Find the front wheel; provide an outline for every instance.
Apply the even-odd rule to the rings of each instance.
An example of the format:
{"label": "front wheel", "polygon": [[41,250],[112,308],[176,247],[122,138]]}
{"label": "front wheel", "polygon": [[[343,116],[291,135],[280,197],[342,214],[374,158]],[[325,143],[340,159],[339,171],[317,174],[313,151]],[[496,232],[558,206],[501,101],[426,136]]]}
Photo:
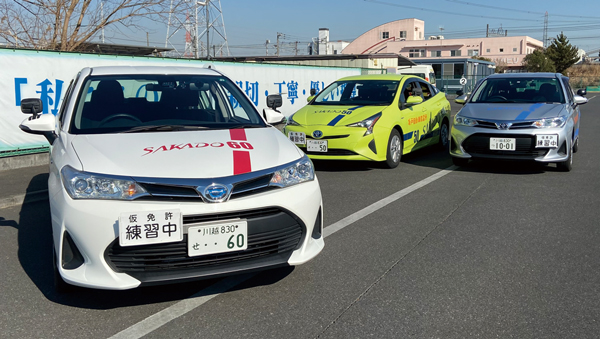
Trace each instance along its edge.
{"label": "front wheel", "polygon": [[399,164],[401,160],[402,153],[403,147],[403,141],[399,132],[395,129],[393,129],[390,135],[388,142],[386,158],[386,166],[389,168],[396,168]]}
{"label": "front wheel", "polygon": [[568,158],[566,161],[557,163],[557,167],[560,171],[567,172],[571,171],[572,169],[573,156],[574,150],[574,146],[572,142],[571,145]]}
{"label": "front wheel", "polygon": [[444,120],[441,126],[440,127],[440,139],[438,145],[438,147],[442,150],[449,151],[449,128],[447,120]]}

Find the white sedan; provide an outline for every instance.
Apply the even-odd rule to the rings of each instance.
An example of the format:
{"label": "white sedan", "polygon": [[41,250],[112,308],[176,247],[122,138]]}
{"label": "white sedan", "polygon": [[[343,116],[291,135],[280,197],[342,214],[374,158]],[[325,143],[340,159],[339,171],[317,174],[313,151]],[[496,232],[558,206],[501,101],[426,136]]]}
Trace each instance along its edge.
{"label": "white sedan", "polygon": [[216,70],[207,68],[131,67],[96,67],[83,69],[71,82],[58,115],[42,114],[42,102],[38,99],[24,99],[21,104],[22,112],[32,115],[20,125],[22,131],[45,135],[51,145],[49,189],[56,270],[55,275],[56,287],[60,290],[72,285],[104,289],[128,289],[146,285],[184,281],[303,263],[313,258],[323,249],[321,192],[311,161],[279,131],[266,122],[243,92],[228,78]]}

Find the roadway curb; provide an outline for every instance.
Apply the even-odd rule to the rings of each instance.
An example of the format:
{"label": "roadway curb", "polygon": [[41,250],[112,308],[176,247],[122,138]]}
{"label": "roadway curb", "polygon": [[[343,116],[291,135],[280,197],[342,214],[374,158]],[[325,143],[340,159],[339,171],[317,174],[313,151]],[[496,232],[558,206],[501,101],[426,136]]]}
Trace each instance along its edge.
{"label": "roadway curb", "polygon": [[15,195],[10,197],[0,199],[0,209],[17,206],[22,204],[42,201],[48,199],[48,190],[38,190],[40,191],[35,191],[24,194]]}

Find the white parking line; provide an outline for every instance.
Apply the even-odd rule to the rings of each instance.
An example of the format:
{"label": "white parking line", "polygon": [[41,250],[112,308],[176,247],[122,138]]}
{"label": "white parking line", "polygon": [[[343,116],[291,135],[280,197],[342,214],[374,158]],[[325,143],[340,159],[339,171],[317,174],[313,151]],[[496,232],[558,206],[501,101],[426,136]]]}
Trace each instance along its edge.
{"label": "white parking line", "polygon": [[590,101],[596,97],[597,97],[595,94],[594,96],[588,99],[588,101]]}
{"label": "white parking line", "polygon": [[[108,339],[137,339],[161,327],[167,323],[185,314],[202,305],[218,295],[227,291],[256,275],[257,273],[234,276],[224,279],[195,294],[168,307],[112,336]],[[324,237],[327,237],[399,199],[441,178],[447,174],[458,168],[455,166],[451,166],[432,175],[416,183],[370,205],[329,226],[324,229]]]}

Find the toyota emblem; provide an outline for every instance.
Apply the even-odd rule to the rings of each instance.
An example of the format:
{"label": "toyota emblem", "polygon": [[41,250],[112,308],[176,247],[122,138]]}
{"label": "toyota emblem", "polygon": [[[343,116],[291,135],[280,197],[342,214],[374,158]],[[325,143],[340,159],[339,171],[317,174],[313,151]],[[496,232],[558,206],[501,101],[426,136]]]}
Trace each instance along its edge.
{"label": "toyota emblem", "polygon": [[315,138],[321,138],[323,136],[323,132],[319,130],[317,130],[313,132],[312,135]]}

